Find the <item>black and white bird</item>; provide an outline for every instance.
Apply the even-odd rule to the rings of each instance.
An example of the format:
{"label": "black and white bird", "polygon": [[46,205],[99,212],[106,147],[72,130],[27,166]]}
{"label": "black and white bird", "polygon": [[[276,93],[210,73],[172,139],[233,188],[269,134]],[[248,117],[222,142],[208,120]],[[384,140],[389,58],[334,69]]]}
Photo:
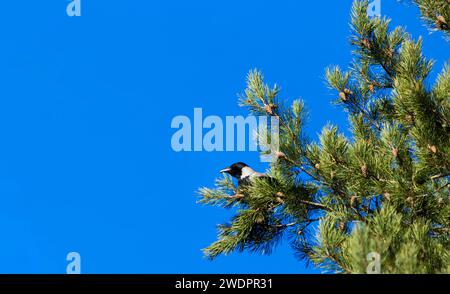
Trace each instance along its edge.
{"label": "black and white bird", "polygon": [[251,183],[253,179],[258,178],[266,178],[270,180],[272,180],[272,178],[267,175],[263,173],[258,172],[254,170],[246,164],[242,162],[237,162],[226,168],[221,170],[220,173],[226,173],[230,175],[238,180],[238,186],[247,185]]}

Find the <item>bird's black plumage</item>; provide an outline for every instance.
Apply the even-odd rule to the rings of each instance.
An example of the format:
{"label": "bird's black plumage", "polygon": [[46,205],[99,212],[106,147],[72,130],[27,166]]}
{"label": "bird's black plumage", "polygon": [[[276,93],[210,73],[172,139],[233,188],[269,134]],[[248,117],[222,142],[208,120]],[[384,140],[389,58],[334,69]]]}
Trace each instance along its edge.
{"label": "bird's black plumage", "polygon": [[263,173],[257,172],[250,167],[246,164],[242,162],[237,162],[226,168],[220,171],[222,173],[227,173],[238,180],[238,186],[247,185],[251,183],[253,179],[258,178],[266,178],[269,180],[273,180],[273,178],[272,178],[267,175]]}

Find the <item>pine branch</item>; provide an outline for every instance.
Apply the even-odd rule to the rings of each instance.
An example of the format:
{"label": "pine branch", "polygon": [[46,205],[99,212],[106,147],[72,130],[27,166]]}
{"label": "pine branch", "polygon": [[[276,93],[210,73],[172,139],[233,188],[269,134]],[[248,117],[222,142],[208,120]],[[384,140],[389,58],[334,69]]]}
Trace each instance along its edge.
{"label": "pine branch", "polygon": [[[333,126],[325,127],[317,143],[311,142],[304,134],[303,128],[305,113],[303,102],[296,100],[289,109],[278,100],[279,86],[268,87],[259,71],[252,70],[247,77],[247,88],[239,101],[242,106],[247,107],[251,113],[279,118],[280,127],[280,148],[268,174],[276,180],[276,184],[259,181],[238,190],[229,178],[218,180],[215,189],[204,188],[200,190],[200,203],[223,207],[237,207],[237,212],[229,224],[219,226],[219,239],[205,250],[206,256],[213,258],[220,254],[246,250],[269,253],[285,234],[294,234],[294,247],[300,256],[320,267],[344,273],[366,273],[367,255],[374,252],[379,253],[383,261],[383,273],[439,273],[448,272],[450,242],[448,236],[450,213],[450,200],[448,196],[450,161],[450,104],[448,100],[450,89],[450,67],[445,66],[432,88],[427,80],[433,64],[423,57],[420,38],[416,43],[401,27],[389,31],[389,19],[369,19],[367,15],[368,0],[354,2],[352,13],[352,41],[356,57],[348,72],[343,73],[337,67],[327,71],[327,79],[331,87],[339,92],[339,103],[349,111],[352,138],[348,138]],[[430,0],[418,1],[424,6],[422,13],[427,17],[432,9]],[[320,220],[318,227],[310,225]]]}
{"label": "pine branch", "polygon": [[430,177],[432,181],[433,180],[434,180],[450,176],[450,173],[446,173],[444,174],[440,174],[434,175]]}
{"label": "pine branch", "polygon": [[419,8],[423,19],[431,31],[436,31],[438,30],[443,32],[448,39],[450,36],[450,2],[447,0],[412,0]]}

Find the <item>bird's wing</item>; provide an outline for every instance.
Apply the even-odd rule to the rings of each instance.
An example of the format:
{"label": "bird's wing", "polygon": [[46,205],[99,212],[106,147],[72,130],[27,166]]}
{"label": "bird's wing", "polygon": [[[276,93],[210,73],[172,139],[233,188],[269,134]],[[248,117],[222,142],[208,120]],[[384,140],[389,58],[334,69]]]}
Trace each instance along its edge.
{"label": "bird's wing", "polygon": [[247,166],[244,170],[243,168],[242,176],[238,181],[238,185],[246,185],[251,184],[252,181],[257,178],[260,179],[264,179],[268,181],[271,185],[278,183],[275,179],[264,173],[257,172],[252,169],[248,167]]}
{"label": "bird's wing", "polygon": [[250,177],[252,180],[257,178],[258,179],[263,179],[263,180],[268,182],[271,186],[277,185],[279,184],[278,180],[268,175],[263,173],[256,172]]}
{"label": "bird's wing", "polygon": [[263,173],[257,172],[253,173],[251,176],[253,179],[254,177],[258,178],[262,178],[269,177],[268,175]]}

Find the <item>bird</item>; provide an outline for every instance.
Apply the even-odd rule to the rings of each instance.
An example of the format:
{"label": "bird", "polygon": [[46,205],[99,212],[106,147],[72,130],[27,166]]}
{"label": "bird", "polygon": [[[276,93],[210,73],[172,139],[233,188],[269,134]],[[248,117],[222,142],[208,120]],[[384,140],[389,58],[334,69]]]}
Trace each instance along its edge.
{"label": "bird", "polygon": [[241,162],[237,162],[225,168],[220,171],[220,173],[226,173],[230,175],[238,180],[238,187],[242,187],[246,185],[248,185],[256,178],[262,178],[273,179],[266,174],[258,172],[254,170],[249,166],[245,163]]}

